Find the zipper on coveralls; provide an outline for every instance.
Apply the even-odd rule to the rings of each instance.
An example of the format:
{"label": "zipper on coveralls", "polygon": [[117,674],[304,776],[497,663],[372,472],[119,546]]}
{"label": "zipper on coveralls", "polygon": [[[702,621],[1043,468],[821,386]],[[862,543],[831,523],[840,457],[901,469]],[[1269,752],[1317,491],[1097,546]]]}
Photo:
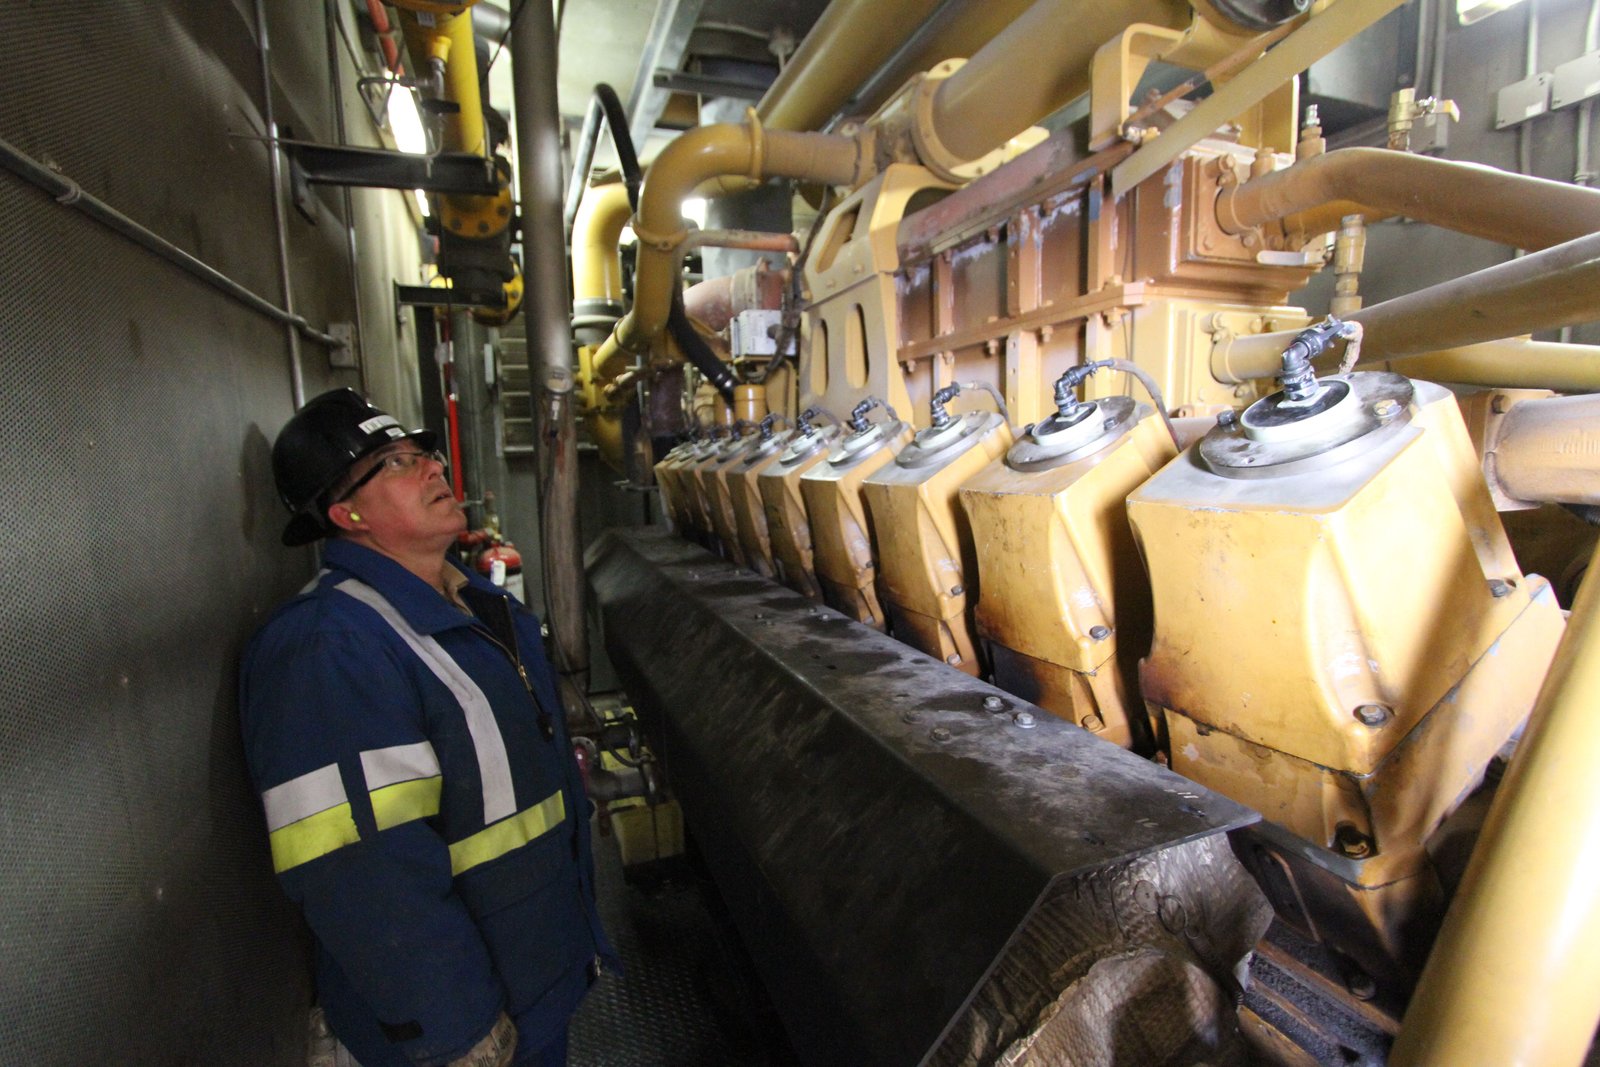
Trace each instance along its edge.
{"label": "zipper on coveralls", "polygon": [[[517,652],[500,641],[486,625],[479,625],[477,629],[506,655],[516,670],[529,697],[537,711],[541,732],[547,741],[553,741],[555,737],[554,725],[550,714],[539,701],[535,693],[530,680]],[[509,608],[503,599],[500,603],[507,613],[507,621],[511,626],[511,633],[515,634],[514,621],[509,616]]]}

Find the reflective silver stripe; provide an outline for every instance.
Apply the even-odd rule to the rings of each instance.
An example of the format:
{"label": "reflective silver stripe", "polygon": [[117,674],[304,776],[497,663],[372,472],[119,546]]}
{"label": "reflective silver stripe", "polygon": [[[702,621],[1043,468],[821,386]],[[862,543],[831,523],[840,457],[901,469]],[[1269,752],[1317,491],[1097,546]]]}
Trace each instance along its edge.
{"label": "reflective silver stripe", "polygon": [[328,568],[321,568],[308,583],[307,583],[299,590],[297,595],[303,595],[312,591],[325,576],[330,573]]}
{"label": "reflective silver stripe", "polygon": [[474,747],[482,784],[485,824],[513,815],[517,810],[510,766],[503,739],[487,698],[479,687],[446,652],[434,638],[416,632],[392,604],[374,589],[356,579],[346,579],[334,588],[372,607],[395,631],[455,697],[462,709]]}
{"label": "reflective silver stripe", "polygon": [[427,740],[418,743],[361,752],[361,761],[368,791],[375,790],[396,783],[440,775],[441,770],[435,751]]}
{"label": "reflective silver stripe", "polygon": [[347,798],[337,764],[331,764],[268,789],[262,795],[269,831],[274,831],[346,802]]}

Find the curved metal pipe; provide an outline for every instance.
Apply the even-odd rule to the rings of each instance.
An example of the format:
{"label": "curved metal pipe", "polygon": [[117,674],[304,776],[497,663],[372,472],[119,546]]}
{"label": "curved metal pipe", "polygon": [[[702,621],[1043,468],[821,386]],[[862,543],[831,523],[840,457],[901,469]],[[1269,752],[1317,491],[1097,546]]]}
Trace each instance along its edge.
{"label": "curved metal pipe", "polygon": [[1344,214],[1362,214],[1369,220],[1398,214],[1457,232],[1528,250],[1542,249],[1600,230],[1600,191],[1512,173],[1485,166],[1374,148],[1346,148],[1323,154],[1223,191],[1217,201],[1216,216],[1224,231],[1235,234],[1281,219],[1288,230],[1311,234],[1331,231]]}
{"label": "curved metal pipe", "polygon": [[608,379],[621,372],[631,356],[644,354],[668,322],[675,292],[680,291],[677,248],[688,235],[681,216],[681,203],[700,183],[722,176],[740,176],[755,180],[770,177],[786,177],[832,184],[854,184],[862,166],[859,145],[852,139],[830,135],[762,129],[757,123],[712,125],[688,131],[666,147],[653,163],[633,226],[640,240],[634,307],[595,356],[596,374]]}
{"label": "curved metal pipe", "polygon": [[592,311],[585,302],[601,301],[614,306],[619,317],[623,310],[624,293],[619,251],[620,236],[632,215],[627,190],[623,185],[616,183],[588,188],[579,205],[573,225],[572,263],[575,310],[580,314]]}

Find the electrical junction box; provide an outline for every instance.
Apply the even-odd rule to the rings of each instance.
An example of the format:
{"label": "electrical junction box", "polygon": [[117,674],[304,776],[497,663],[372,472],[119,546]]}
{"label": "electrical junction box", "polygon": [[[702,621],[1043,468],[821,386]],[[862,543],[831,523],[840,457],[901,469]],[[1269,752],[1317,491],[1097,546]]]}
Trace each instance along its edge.
{"label": "electrical junction box", "polygon": [[1541,73],[1533,77],[1502,88],[1497,95],[1495,129],[1504,129],[1546,113],[1550,107],[1551,84],[1553,79],[1549,73]]}
{"label": "electrical junction box", "polygon": [[730,344],[734,356],[777,355],[777,339],[782,331],[782,312],[777,310],[753,309],[740,312],[731,322]]}
{"label": "electrical junction box", "polygon": [[1600,51],[1595,51],[1559,65],[1555,68],[1551,90],[1551,107],[1557,109],[1566,107],[1600,95]]}

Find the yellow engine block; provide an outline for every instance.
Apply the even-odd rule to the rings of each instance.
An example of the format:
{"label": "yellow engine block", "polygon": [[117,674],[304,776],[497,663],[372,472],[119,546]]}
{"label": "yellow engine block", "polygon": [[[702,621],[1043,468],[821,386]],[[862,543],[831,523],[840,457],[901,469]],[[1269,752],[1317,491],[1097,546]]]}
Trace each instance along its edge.
{"label": "yellow engine block", "polygon": [[884,599],[896,637],[970,674],[980,674],[981,665],[968,616],[968,605],[974,602],[978,577],[971,532],[958,505],[957,490],[965,480],[1006,452],[1014,439],[1004,419],[997,414],[972,412],[919,432],[894,461],[862,482],[862,493],[874,523]]}
{"label": "yellow engine block", "polygon": [[824,461],[800,477],[801,491],[810,520],[815,570],[825,603],[851,618],[881,630],[887,627],[876,589],[877,572],[870,521],[861,494],[863,480],[890,463],[911,438],[910,426],[898,421],[870,424],[843,437]]}
{"label": "yellow engine block", "polygon": [[1440,917],[1440,890],[1424,847],[1427,837],[1471,788],[1530,711],[1564,625],[1547,583],[1521,574],[1490,500],[1454,397],[1440,387],[1386,373],[1325,379],[1316,404],[1296,412],[1275,393],[1215,430],[1128,498],[1129,517],[1149,569],[1155,600],[1155,641],[1139,677],[1152,713],[1165,718],[1174,770],[1260,810],[1271,823],[1248,858],[1283,917],[1315,935],[1339,928],[1342,947],[1375,975],[1413,973]]}
{"label": "yellow engine block", "polygon": [[839,434],[837,425],[818,430],[809,426],[792,440],[774,462],[756,477],[756,485],[765,517],[773,562],[779,582],[817,601],[823,598],[816,576],[810,525],[801,491],[801,476],[827,459],[829,445]]}
{"label": "yellow engine block", "polygon": [[960,499],[972,529],[980,591],[975,621],[992,659],[996,684],[1118,744],[1153,751],[1155,741],[1136,686],[1136,661],[1149,647],[1151,624],[1150,593],[1126,517],[1126,496],[1177,454],[1174,443],[1151,409],[1122,396],[1080,405],[1075,420],[1046,419],[1009,449],[1004,462],[987,467],[960,487]]}

